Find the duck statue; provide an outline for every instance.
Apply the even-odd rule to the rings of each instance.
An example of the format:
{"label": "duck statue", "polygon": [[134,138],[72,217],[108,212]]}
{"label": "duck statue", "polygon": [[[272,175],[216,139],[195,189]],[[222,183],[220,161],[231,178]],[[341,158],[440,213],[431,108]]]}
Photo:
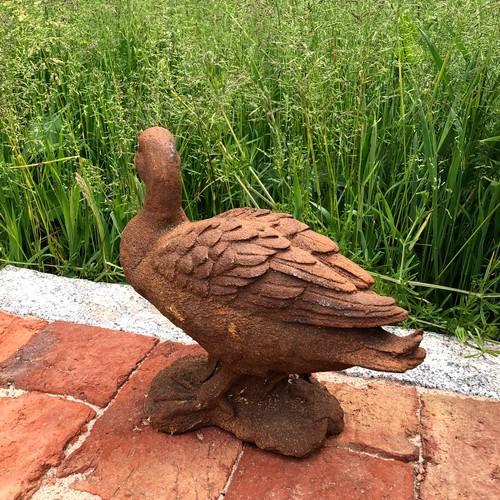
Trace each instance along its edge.
{"label": "duck statue", "polygon": [[296,457],[304,456],[322,445],[327,436],[343,430],[343,412],[337,400],[310,373],[342,370],[355,366],[389,372],[403,372],[419,365],[425,358],[425,350],[419,347],[423,333],[420,328],[404,338],[390,333],[381,327],[397,323],[407,317],[407,312],[396,305],[394,299],[379,295],[370,289],[373,283],[371,275],[342,255],[336,243],[287,214],[256,208],[237,208],[205,220],[189,221],[182,208],[180,160],[174,136],[165,128],[153,127],[140,134],[135,160],[138,175],[147,186],[144,207],[127,225],[121,238],[120,259],[125,275],[132,286],[164,315],[201,345],[209,354],[181,358],[161,371],[154,379],[146,399],[145,410],[153,427],[164,432],[180,433],[210,425],[216,425],[261,448]]}

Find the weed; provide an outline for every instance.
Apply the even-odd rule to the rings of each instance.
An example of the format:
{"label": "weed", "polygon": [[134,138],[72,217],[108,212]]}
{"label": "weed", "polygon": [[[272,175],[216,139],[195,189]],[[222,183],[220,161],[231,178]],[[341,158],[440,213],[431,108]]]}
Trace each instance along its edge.
{"label": "weed", "polygon": [[412,310],[412,322],[447,330],[480,344],[499,337],[499,140],[499,27],[493,2],[485,0],[389,1],[222,0],[162,2],[148,0],[108,1],[4,1],[0,4],[0,60],[3,73],[0,88],[0,261],[67,275],[112,281],[123,280],[117,256],[121,230],[143,202],[143,188],[135,176],[132,161],[137,131],[156,124],[167,126],[176,134],[183,163],[185,209],[191,219],[204,218],[236,206],[250,205],[288,211],[339,242],[343,252],[377,274],[379,290],[391,293]]}

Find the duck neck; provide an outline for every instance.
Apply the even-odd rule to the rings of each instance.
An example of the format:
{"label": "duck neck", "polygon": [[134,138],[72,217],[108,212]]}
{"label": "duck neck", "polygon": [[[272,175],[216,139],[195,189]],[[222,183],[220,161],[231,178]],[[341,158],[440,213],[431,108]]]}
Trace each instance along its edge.
{"label": "duck neck", "polygon": [[171,228],[187,220],[182,207],[181,186],[179,180],[171,182],[153,183],[147,186],[145,201],[141,214],[147,219],[149,224],[159,230],[165,230]]}
{"label": "duck neck", "polygon": [[148,185],[144,206],[142,210],[128,223],[122,235],[120,251],[120,260],[125,273],[132,282],[135,270],[153,249],[156,242],[163,235],[187,220],[181,205],[181,192],[179,181],[176,186],[169,186],[162,183]]}

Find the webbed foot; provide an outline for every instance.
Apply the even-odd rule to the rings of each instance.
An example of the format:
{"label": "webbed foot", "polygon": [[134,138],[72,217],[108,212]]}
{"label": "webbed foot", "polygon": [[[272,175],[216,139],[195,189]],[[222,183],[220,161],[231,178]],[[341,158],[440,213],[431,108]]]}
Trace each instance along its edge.
{"label": "webbed foot", "polygon": [[214,414],[226,418],[234,418],[234,410],[224,395],[224,391],[234,379],[229,372],[224,371],[220,368],[216,370],[216,366],[204,357],[186,357],[178,360],[157,374],[152,383],[145,404],[145,411],[153,426],[164,432],[175,433],[180,433],[210,424],[215,419]]}

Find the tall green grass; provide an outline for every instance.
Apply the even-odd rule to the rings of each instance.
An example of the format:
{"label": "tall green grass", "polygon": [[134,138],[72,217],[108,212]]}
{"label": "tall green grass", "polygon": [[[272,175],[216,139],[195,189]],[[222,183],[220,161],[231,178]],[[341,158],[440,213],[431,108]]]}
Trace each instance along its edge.
{"label": "tall green grass", "polygon": [[66,275],[116,281],[123,279],[117,256],[121,230],[141,205],[144,189],[135,176],[132,161],[137,132],[156,123],[169,127],[177,136],[183,162],[185,207],[191,219],[204,218],[235,206],[252,205],[288,211],[339,242],[344,253],[377,274],[379,290],[395,294],[413,313],[413,321],[452,331],[462,339],[499,339],[500,121],[498,2],[484,0],[388,1],[223,0],[159,2],[149,0],[105,1],[21,1],[0,3],[0,66],[0,264],[12,263]]}

